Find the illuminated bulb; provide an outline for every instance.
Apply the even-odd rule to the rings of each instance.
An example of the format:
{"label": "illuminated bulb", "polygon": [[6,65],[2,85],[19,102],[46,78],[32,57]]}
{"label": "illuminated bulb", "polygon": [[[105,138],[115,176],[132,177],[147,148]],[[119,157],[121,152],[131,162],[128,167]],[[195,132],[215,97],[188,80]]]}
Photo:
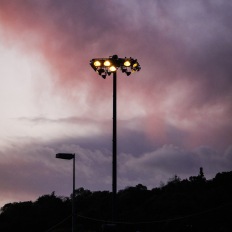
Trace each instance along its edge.
{"label": "illuminated bulb", "polygon": [[97,67],[101,66],[101,62],[97,60],[94,62],[94,66]]}
{"label": "illuminated bulb", "polygon": [[108,69],[112,72],[116,71],[116,67],[114,66],[112,66]]}
{"label": "illuminated bulb", "polygon": [[127,60],[124,62],[124,66],[129,67],[131,64],[129,60]]}
{"label": "illuminated bulb", "polygon": [[134,63],[133,65],[133,69],[134,68],[138,66],[138,63]]}
{"label": "illuminated bulb", "polygon": [[107,67],[111,65],[110,61],[108,60],[107,59],[104,63],[104,67],[105,65]]}

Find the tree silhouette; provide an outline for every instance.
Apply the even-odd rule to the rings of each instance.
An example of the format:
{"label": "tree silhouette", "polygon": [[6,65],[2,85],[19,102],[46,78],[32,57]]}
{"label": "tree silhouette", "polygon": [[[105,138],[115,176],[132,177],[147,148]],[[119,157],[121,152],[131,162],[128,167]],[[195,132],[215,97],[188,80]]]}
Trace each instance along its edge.
{"label": "tree silhouette", "polygon": [[[166,185],[148,190],[146,186],[139,184],[134,187],[131,186],[119,191],[117,195],[118,210],[117,217],[120,223],[117,223],[117,231],[124,232],[133,232],[137,230],[145,232],[158,231],[216,231],[232,231],[232,223],[231,219],[232,211],[232,171],[228,172],[218,173],[212,180],[207,180],[204,176],[203,168],[200,168],[199,174],[188,179],[181,180],[177,175],[169,179]],[[29,201],[10,203],[6,204],[1,208],[0,221],[0,231],[5,232],[22,231],[27,232],[32,231],[56,232],[71,231],[71,197],[57,197],[53,191],[51,194],[41,196],[34,202]],[[75,189],[75,201],[77,212],[77,231],[102,231],[102,225],[110,222],[111,218],[111,207],[112,193],[108,191],[91,191],[83,188]]]}

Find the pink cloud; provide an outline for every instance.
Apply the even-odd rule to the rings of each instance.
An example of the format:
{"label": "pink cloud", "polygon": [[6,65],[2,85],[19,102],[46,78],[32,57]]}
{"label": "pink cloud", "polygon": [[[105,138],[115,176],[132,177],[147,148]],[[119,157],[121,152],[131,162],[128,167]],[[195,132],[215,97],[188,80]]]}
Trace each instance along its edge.
{"label": "pink cloud", "polygon": [[[184,11],[170,12],[165,4],[150,5],[160,16],[160,22],[148,22],[149,17],[156,20],[149,9],[147,18],[142,16],[138,8],[132,14],[140,20],[136,26],[129,28],[127,23],[123,24],[124,20],[130,18],[126,15],[121,19],[115,16],[123,14],[115,8],[116,15],[111,14],[113,8],[107,9],[101,4],[94,5],[88,1],[77,3],[73,1],[67,3],[50,1],[43,3],[36,1],[23,3],[18,1],[11,2],[1,1],[1,22],[8,39],[24,46],[25,52],[36,52],[42,54],[51,68],[55,94],[64,94],[74,102],[78,102],[78,98],[72,97],[72,91],[66,90],[71,88],[84,94],[86,103],[94,107],[96,111],[100,111],[104,104],[110,101],[108,95],[111,88],[111,81],[102,81],[88,65],[89,60],[96,56],[110,56],[113,51],[125,55],[134,55],[140,62],[142,66],[142,71],[129,81],[120,80],[118,91],[123,94],[124,99],[136,99],[147,114],[144,128],[153,139],[159,137],[165,143],[165,127],[168,123],[167,118],[173,116],[176,120],[183,121],[193,122],[197,127],[188,130],[192,142],[203,139],[198,129],[204,124],[205,131],[210,131],[217,135],[212,140],[214,145],[221,131],[215,126],[210,126],[208,122],[219,123],[221,128],[226,129],[231,108],[229,101],[231,89],[229,74],[232,70],[225,60],[221,60],[223,52],[227,58],[230,51],[221,41],[225,38],[216,35],[212,38],[207,37],[209,41],[205,41],[206,34],[202,31],[210,21],[206,20],[203,27],[198,20],[188,16]],[[190,33],[198,31],[204,33],[196,40],[187,40],[187,29]],[[213,111],[215,104],[225,109],[219,113]],[[183,32],[183,37],[177,37],[172,26],[177,26],[176,29],[179,33]],[[208,26],[210,31],[220,22],[214,19],[213,24]],[[191,31],[187,27],[194,19],[196,25]],[[217,120],[214,116],[222,117],[225,125]],[[173,105],[165,105],[166,100],[173,100]],[[105,14],[98,14],[94,6],[100,11],[104,9]],[[194,6],[192,13],[196,13],[199,5]],[[176,25],[183,18],[187,19],[186,22]],[[205,18],[212,18],[211,14],[206,12]],[[149,5],[144,4],[141,8],[148,9]],[[202,114],[200,121],[198,116],[203,111],[207,117]],[[204,4],[200,11],[206,11]],[[226,36],[232,36],[225,31]],[[144,21],[147,25],[142,27]],[[150,129],[156,126],[156,130]],[[209,110],[205,111],[206,105]],[[55,87],[60,87],[57,91]],[[180,96],[175,98],[175,94]],[[205,140],[210,142],[210,138]],[[113,20],[117,19],[118,23]],[[219,46],[220,50],[215,45]]]}

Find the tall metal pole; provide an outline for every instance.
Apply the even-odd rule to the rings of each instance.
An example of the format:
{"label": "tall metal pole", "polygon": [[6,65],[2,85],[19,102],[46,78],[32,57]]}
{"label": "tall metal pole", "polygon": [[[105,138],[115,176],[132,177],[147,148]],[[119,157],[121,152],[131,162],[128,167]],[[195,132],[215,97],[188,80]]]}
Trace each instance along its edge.
{"label": "tall metal pole", "polygon": [[113,124],[112,157],[112,222],[116,223],[117,221],[117,206],[116,202],[117,198],[117,95],[116,97],[117,91],[117,69],[122,69],[120,70],[128,76],[133,72],[138,71],[141,69],[141,68],[139,64],[136,59],[131,58],[118,58],[118,56],[117,55],[113,55],[108,58],[97,58],[90,60],[90,64],[94,71],[96,72],[105,79],[105,78],[113,73]]}
{"label": "tall metal pole", "polygon": [[113,72],[113,139],[112,150],[113,154],[112,163],[112,195],[113,193],[112,200],[112,221],[115,222],[116,220],[116,210],[117,212],[116,205],[117,186],[117,77],[116,72],[117,71]]}
{"label": "tall metal pole", "polygon": [[72,202],[72,232],[75,232],[75,154],[73,154],[73,187]]}

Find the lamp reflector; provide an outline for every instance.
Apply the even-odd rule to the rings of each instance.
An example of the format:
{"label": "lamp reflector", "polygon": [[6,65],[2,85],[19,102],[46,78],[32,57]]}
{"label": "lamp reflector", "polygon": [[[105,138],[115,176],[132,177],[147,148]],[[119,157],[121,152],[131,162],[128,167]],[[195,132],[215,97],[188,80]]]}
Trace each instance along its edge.
{"label": "lamp reflector", "polygon": [[128,60],[127,60],[124,62],[124,66],[129,67],[131,64],[132,63]]}
{"label": "lamp reflector", "polygon": [[102,68],[97,71],[99,75],[101,75],[106,71]]}
{"label": "lamp reflector", "polygon": [[114,66],[112,66],[108,69],[112,72],[116,71],[116,67]]}
{"label": "lamp reflector", "polygon": [[121,69],[123,74],[124,73],[127,71],[127,68],[123,67]]}
{"label": "lamp reflector", "polygon": [[136,63],[133,64],[133,68],[137,67],[138,65],[137,61]]}
{"label": "lamp reflector", "polygon": [[104,66],[109,67],[111,64],[112,63],[108,60],[107,60],[104,62]]}
{"label": "lamp reflector", "polygon": [[97,67],[101,66],[101,62],[97,60],[94,62],[94,66]]}
{"label": "lamp reflector", "polygon": [[128,71],[126,72],[127,76],[128,76],[132,73]]}

